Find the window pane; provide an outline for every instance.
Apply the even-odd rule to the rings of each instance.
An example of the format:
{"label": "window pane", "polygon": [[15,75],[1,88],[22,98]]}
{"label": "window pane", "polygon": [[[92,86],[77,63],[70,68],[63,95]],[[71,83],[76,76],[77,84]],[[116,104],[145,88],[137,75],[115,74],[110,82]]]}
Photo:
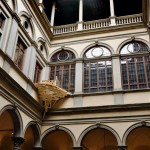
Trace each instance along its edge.
{"label": "window pane", "polygon": [[[100,92],[111,91],[112,89],[112,68],[111,61],[104,60],[106,61],[97,61],[93,62],[93,61],[89,63],[84,63],[84,91],[85,93],[94,92]],[[90,77],[89,75],[90,73]]]}

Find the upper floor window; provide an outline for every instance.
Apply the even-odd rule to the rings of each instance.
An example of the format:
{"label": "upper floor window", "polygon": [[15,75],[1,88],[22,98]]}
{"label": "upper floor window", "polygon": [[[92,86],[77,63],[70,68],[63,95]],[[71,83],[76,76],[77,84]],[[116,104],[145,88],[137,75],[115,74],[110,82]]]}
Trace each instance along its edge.
{"label": "upper floor window", "polygon": [[121,56],[121,65],[122,79],[123,89],[126,90],[131,89],[135,89],[150,88],[150,61],[149,48],[144,43],[136,41],[131,41],[122,47],[120,52]]}
{"label": "upper floor window", "polygon": [[36,83],[40,82],[41,74],[42,70],[42,66],[40,65],[38,61],[36,61],[35,71],[34,78],[34,83]]}
{"label": "upper floor window", "polygon": [[64,89],[72,93],[74,93],[75,85],[75,62],[73,61],[75,58],[75,54],[70,51],[64,50],[62,50],[56,53],[52,56],[51,61],[52,62],[56,62],[54,64],[52,63],[50,66],[50,80],[56,80],[56,78],[57,78],[60,84],[59,86]]}
{"label": "upper floor window", "polygon": [[84,64],[84,73],[83,78],[84,76],[83,85],[83,89],[84,93],[99,92],[111,91],[113,87],[112,74],[112,67],[111,60],[110,55],[111,57],[111,52],[106,47],[100,46],[96,46],[89,49],[89,50],[84,53],[84,59],[85,57]]}
{"label": "upper floor window", "polygon": [[26,51],[27,48],[23,41],[22,42],[21,38],[18,38],[17,44],[16,48],[14,61],[17,66],[21,69],[23,68],[23,65]]}

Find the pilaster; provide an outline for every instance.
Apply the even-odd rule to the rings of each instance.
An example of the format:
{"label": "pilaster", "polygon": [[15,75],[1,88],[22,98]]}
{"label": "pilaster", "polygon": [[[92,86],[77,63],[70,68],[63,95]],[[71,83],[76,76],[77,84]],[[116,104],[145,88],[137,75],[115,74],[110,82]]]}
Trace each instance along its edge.
{"label": "pilaster", "polygon": [[28,72],[28,76],[31,80],[32,82],[34,78],[35,67],[36,61],[36,51],[34,47],[32,45],[31,50],[31,55],[29,59],[27,60],[31,63],[28,64],[30,64]]}
{"label": "pilaster", "polygon": [[21,147],[25,140],[21,137],[14,137],[12,138],[14,146],[14,150],[21,150]]}
{"label": "pilaster", "polygon": [[118,56],[114,56],[116,57],[112,57],[112,61],[113,71],[114,85],[114,91],[122,90],[121,77],[120,61],[120,57]]}
{"label": "pilaster", "polygon": [[82,67],[83,69],[82,61],[76,61],[75,75],[75,94],[81,94],[82,92]]}
{"label": "pilaster", "polygon": [[17,36],[18,24],[16,20],[14,19],[12,19],[12,23],[9,36],[8,39],[7,45],[6,48],[6,52],[9,56],[11,59],[13,57],[13,53],[15,49],[16,40]]}

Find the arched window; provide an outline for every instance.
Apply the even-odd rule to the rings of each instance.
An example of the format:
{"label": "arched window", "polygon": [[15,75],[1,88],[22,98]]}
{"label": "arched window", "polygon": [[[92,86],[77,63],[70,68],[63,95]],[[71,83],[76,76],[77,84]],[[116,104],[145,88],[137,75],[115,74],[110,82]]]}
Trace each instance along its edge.
{"label": "arched window", "polygon": [[56,80],[60,87],[72,93],[74,93],[75,83],[75,64],[73,60],[75,59],[75,57],[74,53],[71,52],[66,50],[62,50],[56,53],[51,57],[50,74],[50,80]]}
{"label": "arched window", "polygon": [[149,50],[147,46],[144,43],[133,40],[122,47],[120,52],[121,56],[121,65],[122,81],[123,89],[125,90],[132,89],[136,89],[149,88],[150,86],[150,59]]}
{"label": "arched window", "polygon": [[84,72],[83,89],[84,93],[96,92],[100,92],[111,91],[113,87],[112,76],[112,68],[111,57],[111,53],[108,48],[101,46],[96,46],[91,48],[84,53]]}

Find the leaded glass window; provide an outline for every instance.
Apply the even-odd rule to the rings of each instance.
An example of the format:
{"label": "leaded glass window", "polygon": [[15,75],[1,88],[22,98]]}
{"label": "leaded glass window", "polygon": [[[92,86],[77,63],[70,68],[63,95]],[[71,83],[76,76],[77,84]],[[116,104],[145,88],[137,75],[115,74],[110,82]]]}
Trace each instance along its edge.
{"label": "leaded glass window", "polygon": [[18,39],[16,48],[14,61],[17,66],[21,69],[23,68],[24,59],[25,55],[26,49],[27,48],[23,42],[19,37]]}
{"label": "leaded glass window", "polygon": [[138,89],[149,88],[150,86],[150,61],[149,50],[147,46],[143,43],[141,42],[133,41],[123,46],[120,52],[122,55],[121,60],[121,64],[122,82],[123,88],[124,90],[133,89]]}
{"label": "leaded glass window", "polygon": [[60,87],[72,93],[74,93],[75,85],[75,64],[73,60],[75,59],[75,57],[74,53],[71,52],[66,50],[62,50],[62,51],[56,53],[52,56],[51,61],[51,62],[55,62],[55,64],[51,63],[50,68],[50,80],[56,80],[57,77],[57,79]]}
{"label": "leaded glass window", "polygon": [[105,47],[100,46],[96,46],[89,49],[89,50],[85,52],[84,57],[85,58],[84,63],[84,72],[83,89],[84,93],[101,92],[112,91],[113,87],[112,74],[112,68],[111,57],[110,59],[111,54],[109,50]]}

